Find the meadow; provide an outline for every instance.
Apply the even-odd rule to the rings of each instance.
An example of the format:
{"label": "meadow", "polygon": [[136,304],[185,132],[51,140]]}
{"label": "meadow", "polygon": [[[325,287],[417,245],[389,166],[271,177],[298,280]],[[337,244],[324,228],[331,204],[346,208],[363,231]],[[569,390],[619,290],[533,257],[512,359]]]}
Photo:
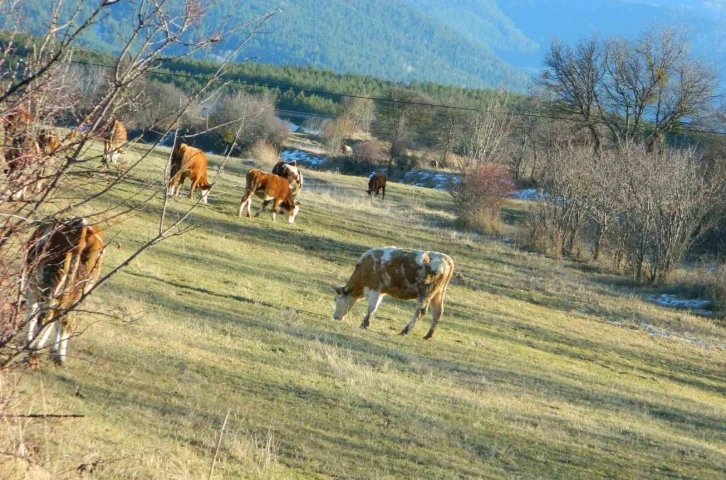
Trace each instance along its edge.
{"label": "meadow", "polygon": [[[702,478],[721,478],[726,468],[726,332],[721,321],[655,305],[603,268],[579,262],[548,259],[521,248],[516,243],[526,202],[511,201],[506,208],[503,235],[479,235],[458,231],[450,197],[445,192],[389,183],[385,202],[365,196],[366,179],[306,170],[301,212],[292,226],[280,215],[274,224],[267,213],[252,219],[236,217],[246,171],[253,162],[231,159],[206,205],[198,208],[189,219],[196,229],[155,246],[101,288],[86,308],[117,316],[81,315],[82,335],[72,341],[66,367],[43,366],[42,372],[22,375],[17,381],[24,400],[19,410],[82,414],[83,418],[29,422],[20,436],[25,443],[38,446],[38,461],[57,478],[199,479],[208,477],[222,426],[228,416],[217,454],[213,478]],[[328,283],[345,283],[360,255],[371,247],[391,246],[441,251],[452,256],[458,268],[435,339],[423,341],[431,316],[424,317],[408,337],[397,334],[409,320],[415,303],[385,300],[367,332],[358,328],[366,307],[362,300],[342,323],[332,319],[333,293]],[[118,264],[155,231],[161,202],[158,198],[105,232],[108,243],[104,271]],[[142,181],[160,176],[168,151],[160,147],[122,188],[100,199],[95,209],[131,195]],[[182,197],[171,202],[170,215],[184,211],[192,202]],[[211,170],[221,159],[210,156]]]}

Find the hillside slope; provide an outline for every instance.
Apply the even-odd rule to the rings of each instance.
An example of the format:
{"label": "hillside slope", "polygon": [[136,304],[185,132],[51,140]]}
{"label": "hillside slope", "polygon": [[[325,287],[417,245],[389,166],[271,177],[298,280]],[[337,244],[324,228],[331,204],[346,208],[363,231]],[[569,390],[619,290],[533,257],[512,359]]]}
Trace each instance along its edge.
{"label": "hillside slope", "polygon": [[[224,417],[229,413],[213,478],[719,478],[726,467],[725,334],[713,321],[652,305],[611,277],[573,263],[552,260],[525,252],[492,238],[457,233],[450,198],[444,193],[392,183],[383,202],[364,197],[365,179],[307,170],[300,214],[293,226],[266,216],[254,219],[236,217],[244,174],[252,162],[234,160],[206,206],[193,213],[194,231],[157,246],[102,288],[86,308],[117,315],[124,321],[80,315],[86,333],[73,341],[67,367],[24,376],[20,394],[42,390],[49,405],[20,398],[21,411],[75,412],[86,416],[50,425],[30,422],[23,430],[25,445],[44,444],[45,464],[60,477],[92,464],[95,478],[207,478]],[[389,245],[444,251],[454,258],[458,273],[447,295],[446,311],[433,341],[422,340],[431,318],[426,316],[408,337],[396,335],[413,313],[413,303],[385,300],[367,332],[358,328],[365,309],[362,301],[342,323],[332,320],[333,294],[327,282],[341,283],[350,275],[358,257],[370,247]],[[153,202],[105,232],[109,245],[103,270],[111,269],[156,230],[160,203]],[[119,192],[103,197],[101,207],[127,197],[133,206],[138,188],[164,188],[158,178],[169,151],[160,148]],[[526,205],[512,202],[505,210],[510,223],[520,216]],[[187,207],[190,201],[183,197],[170,204],[169,216]],[[134,149],[127,155],[132,162],[139,153]],[[213,170],[220,159],[211,156]]]}
{"label": "hillside slope", "polygon": [[[521,90],[527,84],[526,76],[499,59],[480,35],[474,36],[460,33],[447,21],[442,22],[423,9],[415,8],[404,0],[299,0],[292,2],[277,0],[262,0],[255,2],[237,2],[233,0],[220,0],[207,17],[208,28],[227,19],[232,25],[244,23],[278,7],[282,9],[239,55],[237,61],[252,57],[263,63],[307,65],[332,69],[341,72],[359,73],[399,81],[431,81],[448,84],[478,87],[504,87]],[[117,36],[128,32],[128,21],[134,8],[131,3],[121,2],[108,8],[108,17],[83,39],[88,46],[111,51],[118,47]],[[27,22],[23,22],[23,28],[37,34],[50,15],[46,0],[29,0],[22,3]],[[218,46],[221,51],[235,47],[247,32],[241,30]],[[527,42],[516,37],[513,42]]]}

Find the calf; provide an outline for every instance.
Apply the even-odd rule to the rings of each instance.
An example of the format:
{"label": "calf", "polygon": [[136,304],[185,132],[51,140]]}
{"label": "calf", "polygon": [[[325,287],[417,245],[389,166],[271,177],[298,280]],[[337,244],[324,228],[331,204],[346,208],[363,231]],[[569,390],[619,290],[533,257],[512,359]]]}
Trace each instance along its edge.
{"label": "calf", "polygon": [[124,125],[116,119],[110,129],[102,134],[101,137],[104,143],[104,150],[102,162],[107,167],[110,159],[112,163],[116,164],[123,160],[125,152],[124,148],[127,142],[127,131]]}
{"label": "calf", "polygon": [[189,198],[193,198],[195,188],[199,187],[202,192],[202,202],[206,204],[209,191],[212,188],[207,179],[207,161],[206,156],[202,150],[183,143],[174,148],[171,159],[171,166],[169,186],[167,194],[172,195],[178,195],[184,182],[187,177],[191,179],[191,184]]}
{"label": "calf", "polygon": [[57,221],[43,224],[36,229],[31,237],[25,260],[26,269],[23,283],[26,289],[27,348],[34,350],[44,348],[52,329],[55,329],[55,338],[51,348],[51,356],[57,363],[62,364],[66,356],[68,339],[73,331],[74,324],[70,309],[74,308],[83,294],[88,293],[98,279],[100,274],[104,250],[103,233],[100,228],[90,225],[84,218],[75,218],[65,221]]}
{"label": "calf", "polygon": [[385,200],[385,194],[387,178],[386,175],[380,172],[378,172],[371,175],[369,179],[367,193],[371,196],[376,195],[377,197],[379,193],[382,189],[382,199]]}
{"label": "calf", "polygon": [[263,201],[255,217],[259,216],[269,203],[273,202],[272,211],[272,219],[275,220],[276,213],[279,207],[288,215],[288,223],[292,224],[299,211],[300,202],[296,201],[292,191],[290,185],[286,179],[279,176],[256,169],[252,169],[248,171],[246,178],[246,191],[241,200],[238,216],[242,216],[242,212],[246,207],[246,216],[251,217],[251,203],[253,194],[262,199]]}
{"label": "calf", "polygon": [[406,300],[417,299],[417,305],[412,319],[401,332],[403,336],[413,329],[418,319],[425,315],[430,304],[433,312],[433,320],[429,331],[424,338],[429,339],[433,337],[439,320],[443,313],[446,290],[454,271],[454,263],[450,257],[442,253],[400,249],[393,247],[372,249],[363,254],[358,261],[354,271],[345,286],[331,286],[335,291],[335,308],[333,319],[342,320],[357,301],[366,295],[368,299],[368,311],[360,327],[366,329],[385,295],[389,295],[394,298]]}
{"label": "calf", "polygon": [[279,176],[287,179],[294,196],[297,197],[303,186],[303,177],[295,161],[288,163],[281,161],[276,164],[272,169],[272,173]]}

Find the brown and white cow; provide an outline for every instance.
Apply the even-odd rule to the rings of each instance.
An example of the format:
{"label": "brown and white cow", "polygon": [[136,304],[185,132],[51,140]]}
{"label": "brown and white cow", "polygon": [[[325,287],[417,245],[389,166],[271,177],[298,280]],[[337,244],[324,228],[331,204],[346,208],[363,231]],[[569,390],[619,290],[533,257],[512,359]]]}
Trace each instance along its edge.
{"label": "brown and white cow", "polygon": [[104,250],[103,232],[99,227],[91,225],[83,218],[74,218],[70,220],[50,222],[39,226],[31,236],[25,262],[26,270],[24,281],[26,292],[27,348],[34,350],[44,348],[52,329],[56,332],[51,348],[51,356],[57,363],[62,364],[66,358],[68,340],[74,329],[73,315],[68,310],[74,307],[83,294],[89,292],[100,276]]}
{"label": "brown and white cow", "polygon": [[243,209],[246,209],[246,216],[251,217],[251,203],[253,194],[263,200],[259,210],[255,215],[255,217],[259,216],[270,202],[272,202],[272,220],[274,221],[276,216],[276,212],[280,209],[288,215],[288,223],[292,224],[299,211],[300,202],[296,201],[289,183],[285,178],[256,169],[252,169],[247,172],[246,179],[246,191],[241,200],[238,216],[242,216]]}
{"label": "brown and white cow", "polygon": [[107,167],[110,159],[112,163],[116,164],[123,160],[125,152],[124,148],[128,140],[126,127],[119,121],[115,120],[111,128],[100,135],[104,143],[104,150],[102,162]]}
{"label": "brown and white cow", "polygon": [[61,143],[59,138],[54,131],[50,129],[44,128],[39,131],[37,135],[37,143],[40,150],[44,155],[53,156],[61,147]]}
{"label": "brown and white cow", "polygon": [[202,193],[202,202],[206,204],[209,191],[212,188],[207,179],[207,159],[205,153],[201,150],[183,143],[174,148],[171,159],[171,165],[170,178],[168,190],[168,195],[178,195],[186,178],[190,178],[191,184],[189,198],[193,198],[195,188],[199,187]]}
{"label": "brown and white cow", "polygon": [[281,161],[276,164],[272,169],[272,173],[279,176],[287,179],[293,192],[293,196],[297,197],[303,186],[303,176],[298,166],[296,161],[288,163]]}
{"label": "brown and white cow", "polygon": [[426,314],[430,304],[432,308],[433,318],[429,332],[424,338],[429,339],[433,337],[439,320],[443,313],[446,290],[454,272],[454,262],[449,256],[437,252],[401,249],[395,247],[373,248],[363,254],[358,261],[352,275],[344,286],[332,286],[335,291],[335,310],[332,318],[342,321],[355,303],[365,296],[368,300],[368,311],[360,327],[366,329],[385,295],[404,300],[417,299],[417,305],[413,317],[405,328],[400,332],[402,336],[412,330],[419,319]]}
{"label": "brown and white cow", "polygon": [[344,144],[341,147],[341,151],[343,155],[350,156],[354,155],[353,154],[353,149],[351,146]]}
{"label": "brown and white cow", "polygon": [[382,199],[385,200],[385,192],[386,188],[387,178],[385,174],[381,172],[378,172],[371,175],[369,179],[367,193],[371,196],[375,195],[378,196],[379,192],[382,191]]}

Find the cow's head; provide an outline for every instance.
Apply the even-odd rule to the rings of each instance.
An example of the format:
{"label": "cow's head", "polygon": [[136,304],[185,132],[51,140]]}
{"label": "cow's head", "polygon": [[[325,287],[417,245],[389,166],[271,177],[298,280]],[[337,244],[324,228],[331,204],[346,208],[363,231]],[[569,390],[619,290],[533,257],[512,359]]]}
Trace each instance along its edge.
{"label": "cow's head", "polygon": [[293,224],[296,216],[299,212],[301,203],[298,201],[291,201],[287,200],[282,202],[280,206],[280,212],[288,215],[288,223]]}
{"label": "cow's head", "polygon": [[336,286],[331,284],[331,286],[335,292],[335,309],[333,315],[333,319],[338,320],[343,320],[358,299],[350,294],[349,290],[344,286]]}

